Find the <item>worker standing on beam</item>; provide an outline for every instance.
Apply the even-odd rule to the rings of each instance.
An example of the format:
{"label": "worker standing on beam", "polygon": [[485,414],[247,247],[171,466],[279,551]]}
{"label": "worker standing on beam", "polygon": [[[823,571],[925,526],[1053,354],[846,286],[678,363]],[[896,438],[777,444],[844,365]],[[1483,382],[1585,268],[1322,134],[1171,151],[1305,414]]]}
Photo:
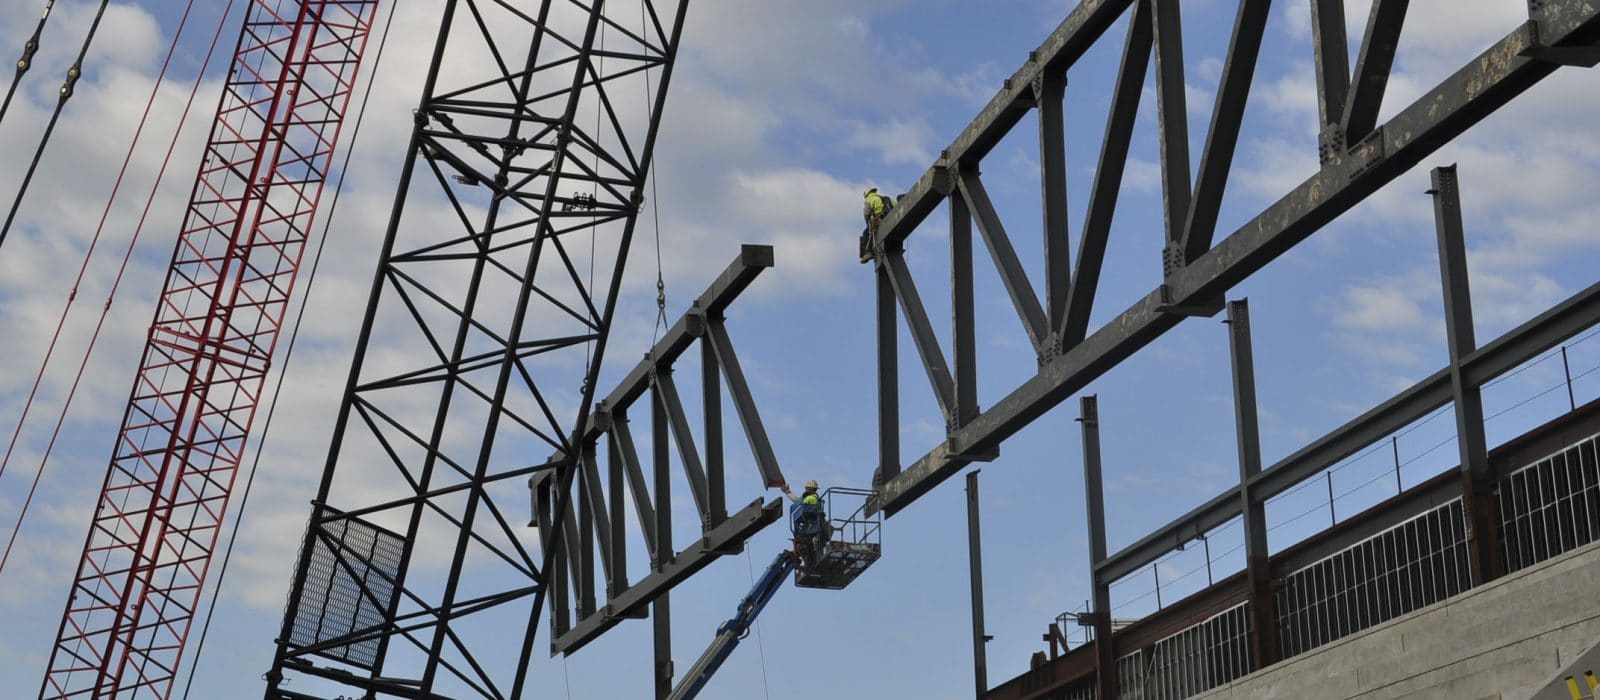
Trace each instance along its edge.
{"label": "worker standing on beam", "polygon": [[863,214],[867,226],[861,237],[859,248],[860,262],[865,263],[873,258],[872,244],[876,237],[882,220],[894,207],[893,198],[879,193],[876,187],[870,187],[864,193],[864,201]]}
{"label": "worker standing on beam", "polygon": [[829,526],[823,513],[823,501],[819,493],[818,481],[808,480],[801,496],[796,497],[785,483],[779,486],[783,492],[794,504],[791,509],[791,528],[797,544],[797,552],[801,557],[803,567],[809,567],[815,562],[823,545],[829,537]]}

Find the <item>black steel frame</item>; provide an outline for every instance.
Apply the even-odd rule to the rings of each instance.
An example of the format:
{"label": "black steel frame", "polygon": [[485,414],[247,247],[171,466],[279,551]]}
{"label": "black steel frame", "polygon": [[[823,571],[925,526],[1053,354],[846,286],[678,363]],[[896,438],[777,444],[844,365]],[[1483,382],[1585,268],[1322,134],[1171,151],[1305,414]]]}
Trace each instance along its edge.
{"label": "black steel frame", "polygon": [[[880,425],[896,426],[899,414],[896,326],[902,313],[948,427],[947,439],[903,468],[897,431],[885,429],[880,437],[878,506],[892,515],[970,463],[994,459],[1001,442],[1190,315],[1212,315],[1223,309],[1222,294],[1561,66],[1585,62],[1600,26],[1600,11],[1580,0],[1542,0],[1530,4],[1530,19],[1380,126],[1375,115],[1390,71],[1405,2],[1377,1],[1352,81],[1344,61],[1343,32],[1316,32],[1339,39],[1316,43],[1326,147],[1321,169],[1230,235],[1212,244],[1269,7],[1265,0],[1241,0],[1197,176],[1191,186],[1182,89],[1181,33],[1173,0],[1082,1],[908,192],[871,243],[877,259]],[[1168,248],[1163,259],[1164,282],[1091,335],[1087,327],[1140,96],[1154,54]],[[1123,14],[1131,14],[1098,168],[1091,188],[1073,274],[1065,283],[1065,158],[1057,128],[1066,72]],[[1039,302],[981,182],[980,162],[1029,112],[1039,110],[1046,269],[1046,303]],[[1040,361],[1040,372],[983,411],[977,408],[970,232],[974,219]],[[948,363],[903,256],[907,239],[941,203],[950,202],[954,364]],[[1332,21],[1338,2],[1317,2],[1318,25]]]}
{"label": "black steel frame", "polygon": [[[1208,133],[1192,180],[1183,76],[1182,30],[1176,0],[1086,0],[1079,4],[900,201],[870,244],[876,259],[880,443],[874,506],[892,516],[969,464],[994,460],[1003,441],[1190,316],[1211,316],[1224,309],[1223,294],[1563,65],[1593,65],[1600,54],[1600,9],[1579,0],[1530,1],[1529,19],[1382,125],[1377,119],[1408,7],[1407,0],[1374,1],[1354,70],[1349,66],[1342,2],[1310,0],[1320,123],[1320,169],[1236,231],[1212,243],[1271,4],[1268,0],[1240,0]],[[1480,385],[1600,321],[1600,285],[1592,286],[1480,349],[1472,338],[1461,224],[1452,168],[1433,174],[1451,354],[1450,366],[1267,469],[1260,466],[1247,309],[1241,301],[1230,310],[1242,483],[1117,553],[1105,551],[1095,400],[1085,399],[1082,413],[1095,601],[1082,620],[1106,641],[1097,665],[1110,670],[1114,661],[1106,585],[1243,514],[1251,527],[1249,565],[1255,648],[1273,647],[1262,620],[1272,613],[1261,505],[1339,460],[1452,401],[1462,439],[1461,474],[1473,539],[1474,575],[1481,582],[1497,575],[1492,486],[1485,477]],[[1164,203],[1163,283],[1091,334],[1088,325],[1138,109],[1153,55]],[[1068,71],[1124,14],[1130,17],[1075,262],[1069,260],[1062,108]],[[1039,123],[1045,274],[1042,300],[1032,285],[981,180],[982,159],[1031,112]],[[972,245],[974,221],[1040,364],[1036,375],[987,408],[978,408]],[[946,201],[950,218],[951,363],[903,256],[910,236]],[[902,315],[947,427],[946,438],[907,466],[901,462],[897,328]],[[1115,692],[1115,673],[1103,673],[1101,696]]]}
{"label": "black steel frame", "polygon": [[[528,692],[529,662],[554,554],[562,545],[562,527],[549,532],[542,552],[534,553],[505,507],[525,507],[524,481],[537,472],[551,473],[557,512],[566,507],[635,226],[688,4],[686,0],[644,0],[638,4],[547,0],[528,9],[489,0],[447,0],[349,376],[265,692],[268,698],[306,697],[304,687],[335,687],[368,697],[524,697]],[[288,643],[301,598],[314,534],[343,517],[392,524],[406,542],[385,622],[309,646]],[[371,669],[314,665],[318,651],[377,638],[377,660]],[[455,224],[403,216],[407,203],[425,201],[450,211]],[[584,278],[580,246],[590,246],[593,270]],[[564,457],[530,464],[527,452],[535,450]],[[360,566],[358,553],[344,551],[341,566]],[[322,679],[289,691],[284,684],[298,678]],[[521,653],[504,653],[507,639],[521,638]]]}
{"label": "black steel frame", "polygon": [[[722,411],[724,387],[744,430],[755,465],[766,487],[779,487],[785,481],[724,322],[724,310],[774,259],[770,246],[745,245],[740,254],[597,407],[580,443],[581,463],[576,489],[576,509],[556,510],[555,471],[543,471],[530,478],[537,527],[546,534],[562,528],[580,538],[575,546],[570,540],[554,545],[551,597],[552,655],[573,653],[627,619],[645,617],[647,607],[665,598],[669,590],[722,556],[740,553],[749,537],[782,517],[781,499],[764,502],[759,497],[734,513],[728,513]],[[675,551],[671,533],[670,477],[674,446],[702,526],[699,539],[681,551]],[[698,447],[673,375],[675,363],[698,344],[700,352],[704,444]],[[628,582],[626,512],[630,498],[651,565],[651,573],[632,583]],[[649,457],[654,483],[648,483],[627,414],[647,395],[651,412]],[[605,575],[605,601],[596,604],[596,561]],[[606,439],[604,463],[598,458],[602,438]]]}

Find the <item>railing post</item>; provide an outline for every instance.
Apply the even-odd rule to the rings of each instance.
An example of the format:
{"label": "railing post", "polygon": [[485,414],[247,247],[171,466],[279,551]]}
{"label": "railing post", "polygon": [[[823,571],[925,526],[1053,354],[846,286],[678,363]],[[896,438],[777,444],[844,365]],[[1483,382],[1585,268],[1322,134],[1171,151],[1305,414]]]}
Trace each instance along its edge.
{"label": "railing post", "polygon": [[1250,482],[1261,470],[1259,429],[1248,305],[1246,300],[1233,301],[1227,305],[1240,475],[1239,496],[1241,500],[1249,586],[1250,642],[1256,669],[1267,667],[1278,659],[1277,623],[1263,502],[1251,495]]}
{"label": "railing post", "polygon": [[1496,579],[1501,573],[1500,525],[1495,480],[1488,463],[1482,400],[1479,386],[1470,383],[1462,370],[1462,358],[1476,351],[1458,180],[1454,165],[1433,169],[1431,194],[1434,200],[1450,364],[1449,368],[1454,400],[1469,558],[1475,586]]}

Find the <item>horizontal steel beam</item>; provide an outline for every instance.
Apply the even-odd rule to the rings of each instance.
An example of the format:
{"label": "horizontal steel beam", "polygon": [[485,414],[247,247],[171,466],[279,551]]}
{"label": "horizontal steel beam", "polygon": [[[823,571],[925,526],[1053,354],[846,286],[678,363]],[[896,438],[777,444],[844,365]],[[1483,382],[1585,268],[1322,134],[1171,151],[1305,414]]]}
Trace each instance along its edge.
{"label": "horizontal steel beam", "polygon": [[552,640],[552,655],[574,653],[624,620],[642,617],[647,605],[720,557],[742,551],[744,543],[757,532],[781,518],[783,500],[776,498],[764,504],[759,498],[731,516],[721,525],[707,532],[701,541],[677,554],[651,574],[643,578],[591,615],[579,621],[570,631]]}
{"label": "horizontal steel beam", "polygon": [[[692,310],[671,327],[646,355],[603,400],[609,410],[620,410],[630,405],[649,388],[651,374],[657,367],[669,367],[704,333],[706,318],[720,318],[724,311],[763,270],[774,266],[773,247],[766,245],[741,245],[741,252],[695,301]],[[597,438],[602,432],[592,421],[585,436],[589,441]]]}
{"label": "horizontal steel beam", "polygon": [[[1451,401],[1453,395],[1448,368],[1442,369],[1403,392],[1345,424],[1280,461],[1250,480],[1249,489],[1252,498],[1261,503],[1289,490],[1341,460],[1399,430]],[[1476,387],[1514,369],[1570,337],[1600,323],[1600,284],[1593,285],[1464,358],[1462,370],[1468,382]],[[1108,558],[1096,569],[1112,581],[1132,574],[1179,546],[1240,516],[1242,505],[1235,489],[1230,489]]]}
{"label": "horizontal steel beam", "polygon": [[[1600,25],[1600,7],[1582,0],[1549,0],[1538,12],[1539,21],[1522,25],[1438,85],[1346,153],[1330,160],[1321,170],[1199,258],[1168,276],[1167,284],[1152,291],[1083,342],[1046,363],[1037,374],[884,485],[871,506],[892,515],[987,451],[995,449],[1001,442],[1177,324],[1181,318],[1170,309],[1208,304],[1324,225],[1417,164],[1434,151],[1554,71],[1557,66],[1522,55],[1537,46],[1562,43]],[[1104,7],[1105,3],[1086,2],[1067,20]],[[1097,36],[1105,28],[1084,24],[1078,28]],[[919,204],[911,203],[903,216],[913,217]],[[909,230],[895,229],[894,234],[904,236]],[[897,227],[912,219],[896,220]]]}

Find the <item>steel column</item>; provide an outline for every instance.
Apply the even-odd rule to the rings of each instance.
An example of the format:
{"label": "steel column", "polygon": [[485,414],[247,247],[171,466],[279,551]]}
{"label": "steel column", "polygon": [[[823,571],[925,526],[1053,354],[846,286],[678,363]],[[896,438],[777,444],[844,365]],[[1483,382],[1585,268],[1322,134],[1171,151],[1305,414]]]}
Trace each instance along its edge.
{"label": "steel column", "polygon": [[1118,684],[1109,587],[1111,580],[1100,573],[1100,568],[1107,555],[1107,543],[1097,402],[1097,396],[1086,396],[1080,398],[1080,417],[1082,440],[1086,514],[1089,534],[1090,564],[1090,578],[1092,593],[1091,621],[1094,632],[1096,683],[1099,698],[1118,698]]}
{"label": "steel column", "polygon": [[1343,0],[1310,0],[1313,47],[1315,61],[1319,109],[1321,160],[1325,164],[1345,152],[1347,146],[1342,132],[1343,116],[1350,83],[1347,31]]}
{"label": "steel column", "polygon": [[887,268],[880,262],[875,272],[876,288],[877,405],[878,465],[874,475],[874,489],[900,475],[899,375],[898,360],[898,312],[892,284]]}
{"label": "steel column", "polygon": [[1252,654],[1257,669],[1273,664],[1278,657],[1277,618],[1274,602],[1264,502],[1251,494],[1250,483],[1261,471],[1259,429],[1248,304],[1247,300],[1232,301],[1227,305],[1240,478],[1238,492],[1245,536],[1247,574],[1249,581],[1250,639]]}
{"label": "steel column", "polygon": [[978,484],[978,469],[967,474],[967,497],[972,635],[974,667],[975,697],[981,699],[988,690],[986,648],[988,637],[985,632],[979,499]]}
{"label": "steel column", "polygon": [[1161,164],[1167,246],[1164,273],[1170,273],[1188,262],[1181,259],[1185,222],[1191,207],[1191,179],[1186,89],[1180,7],[1177,0],[1142,0],[1150,4],[1155,50],[1157,114],[1161,151]]}
{"label": "steel column", "polygon": [[1500,523],[1495,482],[1488,463],[1480,384],[1470,380],[1463,370],[1463,360],[1476,350],[1457,172],[1454,165],[1433,169],[1431,194],[1434,201],[1450,365],[1450,381],[1455,410],[1467,538],[1474,586],[1498,578],[1503,568],[1499,538]]}
{"label": "steel column", "polygon": [[709,512],[706,529],[715,528],[727,519],[726,488],[722,426],[722,392],[716,348],[711,342],[701,342],[701,353],[702,391],[705,446],[705,462],[709,501]]}
{"label": "steel column", "polygon": [[949,200],[950,214],[950,241],[952,280],[952,341],[954,361],[955,411],[952,418],[954,428],[963,425],[978,413],[976,341],[973,272],[972,217],[964,195],[959,191],[952,193]]}
{"label": "steel column", "polygon": [[[667,411],[657,388],[652,388],[652,455],[654,479],[656,546],[657,559],[652,563],[656,573],[662,573],[675,557],[672,533],[672,521],[670,451]],[[671,652],[670,594],[662,593],[652,604],[652,625],[653,629],[655,685],[657,700],[662,700],[671,694],[674,673]]]}
{"label": "steel column", "polygon": [[1064,113],[1064,102],[1067,79],[1065,73],[1047,73],[1041,75],[1034,85],[1038,107],[1039,137],[1043,215],[1045,303],[1050,333],[1058,330],[1059,321],[1064,318],[1069,291],[1071,268],[1069,248],[1068,199]]}

